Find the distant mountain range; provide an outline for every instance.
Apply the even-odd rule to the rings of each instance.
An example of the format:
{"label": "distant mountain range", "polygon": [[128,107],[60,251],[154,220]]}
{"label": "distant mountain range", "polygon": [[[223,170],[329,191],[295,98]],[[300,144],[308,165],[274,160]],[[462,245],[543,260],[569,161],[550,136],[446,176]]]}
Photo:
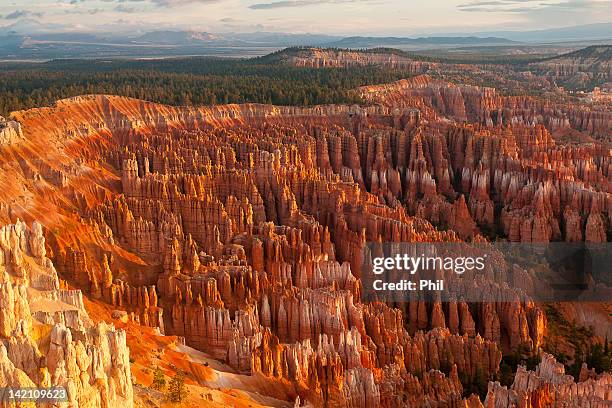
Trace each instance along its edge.
{"label": "distant mountain range", "polygon": [[10,34],[15,35],[24,35],[59,33],[63,30],[63,26],[56,24],[45,24],[31,18],[22,18],[8,25],[0,27],[0,35],[6,35]]}
{"label": "distant mountain range", "polygon": [[153,31],[145,34],[134,39],[133,42],[140,43],[167,44],[177,45],[180,44],[199,44],[214,43],[225,40],[222,36],[217,35],[205,32],[189,31]]}
{"label": "distant mountain range", "polygon": [[507,45],[515,42],[502,38],[488,37],[484,38],[476,37],[422,37],[418,38],[398,37],[367,37],[355,36],[346,38],[330,36],[306,34],[294,34],[274,33],[222,34],[218,35],[204,32],[182,31],[155,31],[133,39],[132,43],[150,43],[179,45],[198,44],[205,44],[219,46],[223,45],[254,46],[301,46],[305,45],[330,47],[335,48],[371,48],[397,46],[433,46],[437,45],[446,46],[495,45]]}
{"label": "distant mountain range", "polygon": [[273,33],[269,32],[241,33],[214,33],[195,31],[156,31],[132,34],[110,32],[102,34],[86,32],[62,32],[59,25],[43,24],[33,19],[22,19],[10,25],[0,28],[0,58],[7,59],[98,58],[103,57],[153,57],[187,55],[248,56],[263,55],[282,48],[294,46],[312,46],[330,48],[351,48],[355,49],[389,47],[413,51],[444,48],[448,49],[483,46],[511,46],[522,43],[561,41],[577,41],[591,39],[612,38],[612,23],[544,30],[520,32],[511,31],[461,34],[438,35],[418,38],[361,36],[344,37],[316,34]]}
{"label": "distant mountain range", "polygon": [[509,45],[515,42],[504,38],[492,37],[477,37],[473,36],[465,37],[421,37],[417,38],[395,37],[364,37],[356,36],[344,38],[338,41],[332,42],[325,44],[327,47],[344,48],[367,48],[390,47],[400,47],[404,46],[413,47],[458,46]]}
{"label": "distant mountain range", "polygon": [[[598,23],[594,24],[539,30],[517,31],[487,31],[470,33],[472,35],[482,37],[490,36],[503,38],[514,41],[539,43],[594,40],[599,40],[612,39],[612,23]],[[458,33],[450,33],[449,36],[462,35]]]}

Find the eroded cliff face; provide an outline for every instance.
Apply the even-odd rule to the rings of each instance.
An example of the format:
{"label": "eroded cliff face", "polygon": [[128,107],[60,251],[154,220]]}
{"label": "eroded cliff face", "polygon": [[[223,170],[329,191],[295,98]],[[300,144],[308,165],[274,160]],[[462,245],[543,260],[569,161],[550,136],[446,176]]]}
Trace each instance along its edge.
{"label": "eroded cliff face", "polygon": [[342,50],[311,48],[305,48],[288,57],[287,63],[300,67],[320,68],[341,67],[345,68],[356,66],[378,66],[390,69],[401,69],[415,74],[424,73],[431,69],[436,68],[438,64],[434,63],[421,61],[391,52],[363,52]]}
{"label": "eroded cliff face", "polygon": [[66,388],[69,406],[106,407],[133,407],[133,392],[128,349],[124,332],[104,323],[93,324],[84,308],[81,290],[64,290],[52,262],[47,256],[41,223],[34,222],[30,229],[22,222],[0,228],[0,384],[4,387],[51,387],[60,386]]}
{"label": "eroded cliff face", "polygon": [[566,375],[564,366],[556,361],[553,356],[543,353],[541,362],[534,371],[529,371],[520,365],[511,388],[501,386],[498,382],[490,382],[485,404],[487,408],[523,407],[528,408],[544,406],[551,407],[608,407],[612,398],[612,375],[608,373],[596,375],[589,371],[584,364],[583,369],[583,374],[577,383],[572,376]]}
{"label": "eroded cliff face", "polygon": [[[0,220],[40,220],[47,238],[46,250],[63,279],[84,290],[86,295],[129,312],[130,320],[185,339],[186,344],[228,364],[236,372],[291,386],[290,397],[315,406],[482,406],[477,397],[464,399],[464,386],[496,378],[503,351],[523,346],[535,351],[544,343],[547,321],[540,307],[530,302],[468,304],[462,301],[429,304],[417,301],[394,305],[361,302],[360,260],[364,242],[483,240],[482,231],[492,231],[513,241],[606,241],[609,234],[612,201],[609,193],[610,151],[603,141],[580,145],[558,145],[547,126],[560,113],[543,109],[539,121],[487,122],[492,108],[501,102],[493,91],[434,85],[426,78],[417,78],[408,90],[388,95],[375,107],[324,106],[309,108],[239,105],[199,108],[176,108],[113,96],[89,96],[60,101],[53,107],[13,113],[23,128],[24,141],[3,147],[0,200]],[[575,132],[590,133],[590,128],[568,121]],[[43,229],[37,226],[34,235],[39,243]],[[372,90],[375,99],[388,91]]]}
{"label": "eroded cliff face", "polygon": [[571,53],[563,55],[540,62],[530,64],[529,67],[539,74],[544,75],[568,86],[584,90],[589,90],[594,85],[609,83],[612,77],[612,47],[604,45],[605,46],[593,46]]}
{"label": "eroded cliff face", "polygon": [[367,101],[390,107],[417,107],[429,118],[446,117],[459,122],[466,122],[488,126],[534,126],[539,124],[545,126],[549,131],[561,134],[563,131],[578,130],[604,139],[609,137],[612,127],[612,113],[609,104],[600,104],[593,106],[585,106],[557,103],[544,99],[527,96],[502,96],[493,88],[459,85],[433,79],[427,75],[420,75],[409,79],[401,80],[390,84],[365,86],[358,89],[359,95]]}
{"label": "eroded cliff face", "polygon": [[0,115],[0,146],[7,146],[22,139],[23,137],[20,124],[14,121],[8,121]]}

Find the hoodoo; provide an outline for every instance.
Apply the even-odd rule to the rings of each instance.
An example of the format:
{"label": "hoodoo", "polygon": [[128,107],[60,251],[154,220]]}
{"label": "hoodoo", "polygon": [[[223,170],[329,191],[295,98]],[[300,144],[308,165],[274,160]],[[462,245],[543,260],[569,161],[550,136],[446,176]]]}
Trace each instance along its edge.
{"label": "hoodoo", "polygon": [[[188,387],[190,398],[217,406],[231,406],[446,407],[605,407],[612,395],[610,374],[593,371],[585,364],[579,378],[571,378],[553,355],[552,340],[563,338],[570,324],[554,304],[545,306],[520,296],[535,272],[515,265],[511,271],[517,287],[499,284],[490,274],[472,285],[472,293],[495,293],[516,301],[476,302],[465,299],[396,302],[366,301],[363,297],[363,250],[366,243],[421,242],[608,242],[612,224],[610,111],[552,103],[538,98],[501,96],[495,89],[444,82],[425,75],[385,85],[358,88],[366,104],[289,107],[258,104],[175,107],[118,96],[90,95],[57,101],[53,106],[14,112],[10,121],[0,121],[0,279],[0,384],[14,387],[65,386],[71,406],[126,407],[164,398],[162,380]],[[595,333],[603,338],[611,330],[606,305],[575,305],[572,337],[588,319],[607,322]],[[351,52],[299,57],[292,63],[308,66],[350,66],[363,62]],[[420,70],[418,64],[396,57],[381,62],[377,54],[367,54],[367,61]],[[566,134],[581,134],[589,143],[564,143]],[[434,279],[421,284],[442,291],[449,285]]]}

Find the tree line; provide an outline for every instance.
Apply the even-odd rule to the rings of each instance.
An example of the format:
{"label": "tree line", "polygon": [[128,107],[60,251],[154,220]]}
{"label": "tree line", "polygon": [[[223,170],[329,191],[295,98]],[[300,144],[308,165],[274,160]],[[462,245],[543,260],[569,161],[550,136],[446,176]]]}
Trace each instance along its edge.
{"label": "tree line", "polygon": [[86,94],[113,94],[173,105],[200,105],[250,102],[283,105],[308,105],[342,103],[360,103],[360,99],[351,90],[360,86],[394,81],[411,76],[408,72],[371,67],[334,68],[322,69],[294,67],[276,64],[264,64],[250,60],[234,60],[214,58],[184,58],[180,59],[146,60],[58,60],[40,64],[0,64],[0,115],[7,116],[11,111],[49,105],[59,99]]}

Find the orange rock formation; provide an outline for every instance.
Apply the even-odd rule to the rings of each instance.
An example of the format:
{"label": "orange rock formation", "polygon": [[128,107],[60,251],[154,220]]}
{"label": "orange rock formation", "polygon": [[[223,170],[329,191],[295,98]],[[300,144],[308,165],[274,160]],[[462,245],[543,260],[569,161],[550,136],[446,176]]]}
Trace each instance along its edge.
{"label": "orange rock formation", "polygon": [[[80,291],[61,290],[56,273],[87,296],[128,312],[129,320],[184,339],[185,344],[223,362],[238,373],[290,385],[292,398],[317,406],[414,406],[483,407],[477,396],[464,398],[464,386],[497,377],[503,351],[525,344],[536,351],[544,341],[547,319],[535,303],[409,303],[394,305],[361,302],[360,256],[365,241],[435,241],[484,240],[481,234],[492,231],[512,241],[607,241],[610,233],[612,201],[609,191],[612,154],[603,140],[584,145],[557,144],[554,136],[560,127],[599,137],[610,130],[610,114],[555,106],[542,101],[497,96],[493,90],[443,84],[419,77],[410,81],[359,90],[376,107],[320,106],[309,108],[240,105],[194,108],[177,108],[112,96],[85,96],[57,102],[56,106],[14,113],[10,143],[0,143],[0,220],[7,223],[35,222],[30,232],[20,223],[0,229],[0,267],[7,270],[1,283],[0,344],[0,378],[15,384],[66,384],[76,398],[116,407],[131,400],[131,377],[124,335],[102,323],[93,326],[83,308]],[[520,370],[510,392],[491,382],[485,407],[526,406],[520,401],[575,396],[593,401],[610,396],[607,376],[580,386],[556,379],[554,364],[546,358],[535,375]],[[47,337],[34,335],[30,321],[51,329]],[[561,381],[565,389],[552,390]],[[537,385],[524,378],[539,378]]]}

